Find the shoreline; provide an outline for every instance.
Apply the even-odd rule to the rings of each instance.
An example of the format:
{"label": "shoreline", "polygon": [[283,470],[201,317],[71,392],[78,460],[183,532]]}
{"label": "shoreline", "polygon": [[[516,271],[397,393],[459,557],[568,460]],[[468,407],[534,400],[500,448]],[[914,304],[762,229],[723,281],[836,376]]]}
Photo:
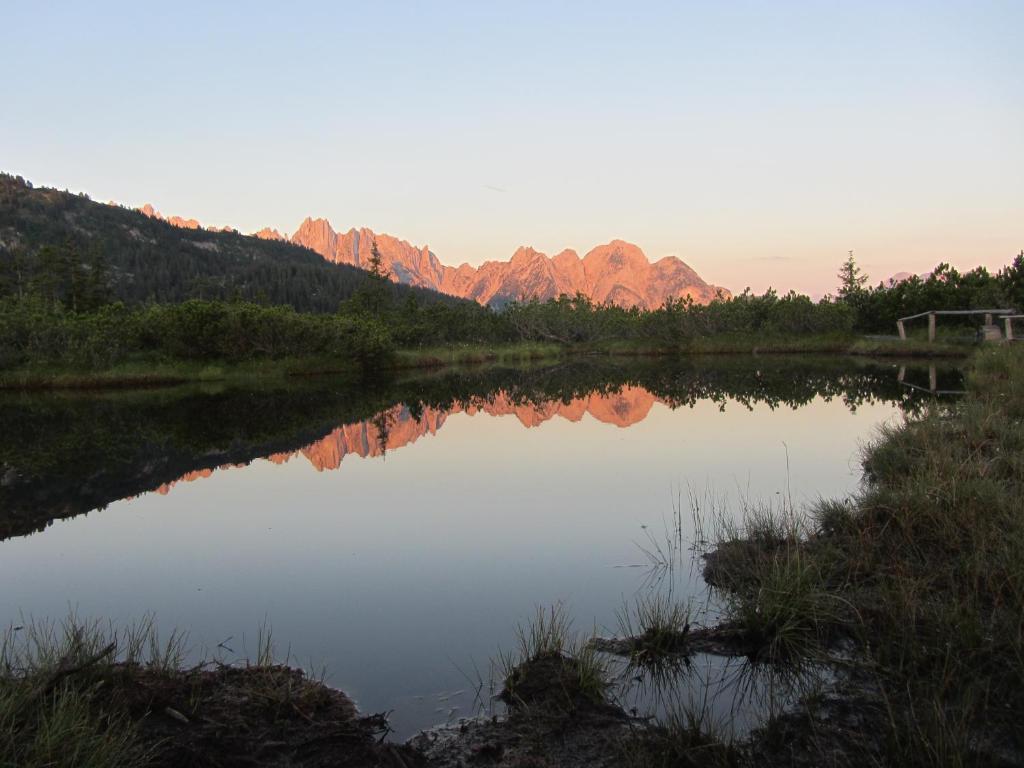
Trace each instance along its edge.
{"label": "shoreline", "polygon": [[95,390],[169,387],[192,383],[246,384],[339,374],[351,378],[372,374],[495,364],[516,365],[590,357],[627,358],[681,358],[698,356],[809,355],[920,359],[966,359],[978,347],[951,343],[827,337],[787,338],[765,338],[756,343],[744,338],[715,337],[696,340],[686,347],[669,347],[631,341],[573,345],[525,343],[498,345],[471,344],[419,349],[400,349],[373,365],[360,365],[357,361],[306,357],[246,361],[241,363],[174,360],[136,361],[101,370],[85,370],[58,366],[24,367],[0,374],[0,391]]}

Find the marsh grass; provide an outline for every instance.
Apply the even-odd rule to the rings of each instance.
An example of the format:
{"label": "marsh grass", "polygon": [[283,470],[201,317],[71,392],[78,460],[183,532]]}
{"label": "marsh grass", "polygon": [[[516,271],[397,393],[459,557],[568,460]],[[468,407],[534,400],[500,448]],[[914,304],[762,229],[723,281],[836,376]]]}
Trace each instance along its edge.
{"label": "marsh grass", "polygon": [[357,364],[350,360],[324,356],[288,357],[258,360],[207,362],[144,356],[108,366],[92,369],[54,363],[32,364],[0,372],[0,389],[31,390],[82,390],[125,389],[172,386],[190,383],[216,383],[252,385],[267,382],[285,382],[291,377],[342,373],[354,376],[360,372]]}
{"label": "marsh grass", "polygon": [[[161,636],[151,615],[126,626],[83,620],[73,614],[61,621],[24,620],[0,634],[0,766],[106,767],[178,764],[192,759],[194,750],[250,749],[290,731],[301,741],[301,728],[337,727],[350,736],[357,749],[371,749],[369,731],[381,724],[352,725],[355,710],[344,696],[326,687],[322,680],[277,662],[270,626],[259,627],[254,658],[229,665],[217,660],[186,664],[193,656],[186,635],[177,631]],[[216,733],[198,732],[212,722]],[[211,765],[224,755],[210,754]],[[183,732],[180,723],[192,724]]]}
{"label": "marsh grass", "polygon": [[973,338],[965,339],[948,335],[940,335],[935,342],[929,342],[924,334],[911,334],[908,339],[869,337],[856,340],[846,350],[849,354],[882,357],[918,357],[927,358],[936,357],[959,358],[971,356],[977,346]]}
{"label": "marsh grass", "polygon": [[517,649],[506,653],[499,652],[497,666],[505,682],[501,697],[512,706],[551,705],[568,710],[604,702],[609,686],[609,665],[607,659],[589,642],[594,635],[583,636],[573,630],[572,622],[564,605],[558,604],[546,608],[538,607],[532,619],[516,628]]}
{"label": "marsh grass", "polygon": [[353,378],[365,371],[364,365],[376,370],[424,369],[491,364],[524,365],[532,362],[596,356],[619,357],[673,357],[699,355],[798,354],[921,358],[926,357],[968,357],[976,347],[974,343],[948,339],[932,343],[921,339],[861,338],[846,334],[767,336],[717,334],[697,337],[683,344],[666,344],[644,339],[621,339],[587,343],[558,343],[531,341],[500,343],[463,343],[398,349],[371,362],[362,363],[349,356],[310,354],[248,360],[215,359],[211,362],[173,358],[158,354],[139,353],[114,364],[91,366],[57,360],[28,363],[0,371],[0,389],[28,390],[69,389],[89,390],[170,386],[193,382],[214,382],[244,384],[270,380],[340,374]]}
{"label": "marsh grass", "polygon": [[732,768],[741,764],[742,756],[731,733],[730,722],[714,714],[710,699],[706,695],[696,699],[691,697],[675,700],[659,718],[657,724],[636,732],[622,743],[622,764],[628,768]]}
{"label": "marsh grass", "polygon": [[477,365],[489,363],[516,364],[539,360],[547,360],[556,359],[566,354],[566,348],[558,344],[535,342],[519,342],[504,344],[453,344],[445,346],[426,347],[403,349],[396,351],[387,367],[400,368],[426,368],[445,367],[455,365]]}
{"label": "marsh grass", "polygon": [[634,649],[631,656],[638,664],[651,663],[673,654],[685,653],[687,635],[690,629],[691,607],[674,601],[668,594],[656,593],[638,596],[632,605],[626,604],[616,612],[619,635],[633,639]]}
{"label": "marsh grass", "polygon": [[884,426],[864,452],[865,483],[860,491],[848,501],[820,501],[800,516],[789,509],[748,515],[742,526],[720,526],[708,572],[723,594],[725,618],[745,628],[772,660],[825,659],[837,638],[848,639],[856,650],[848,664],[878,692],[871,712],[873,761],[901,765],[975,765],[1024,753],[1024,589],[1024,348],[1004,346],[979,350],[972,364],[967,397],[953,405],[937,403],[901,423]]}
{"label": "marsh grass", "polygon": [[99,622],[83,622],[73,615],[60,622],[28,620],[7,629],[0,640],[0,766],[115,766],[144,765],[150,757],[149,751],[138,743],[136,725],[109,698],[106,687],[116,665],[166,672],[180,664],[185,652],[186,637],[175,632],[162,641],[149,617],[120,631]]}
{"label": "marsh grass", "polygon": [[753,572],[746,575],[752,587],[729,592],[726,598],[726,614],[744,629],[750,646],[759,661],[797,663],[818,658],[827,653],[830,641],[849,621],[844,600],[830,592],[822,582],[819,566],[813,559],[805,556],[799,547],[787,547],[754,561]]}

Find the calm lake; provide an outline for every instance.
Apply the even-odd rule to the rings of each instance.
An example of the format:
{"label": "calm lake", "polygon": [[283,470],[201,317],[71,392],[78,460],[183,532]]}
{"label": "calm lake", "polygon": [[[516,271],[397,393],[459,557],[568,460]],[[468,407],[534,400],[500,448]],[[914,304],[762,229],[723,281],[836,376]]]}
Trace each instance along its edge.
{"label": "calm lake", "polygon": [[[29,617],[101,617],[123,623],[152,613],[162,630],[187,629],[195,656],[216,653],[229,660],[255,653],[258,628],[269,624],[278,650],[299,665],[326,669],[327,681],[351,694],[365,712],[390,711],[396,737],[476,711],[476,686],[489,676],[491,658],[515,645],[515,630],[541,605],[564,604],[580,630],[615,634],[617,610],[646,590],[665,588],[646,553],[680,513],[685,537],[693,537],[689,497],[714,498],[725,514],[738,514],[742,502],[805,503],[850,494],[860,482],[859,449],[881,425],[928,401],[929,369],[845,359],[746,357],[674,362],[577,362],[523,369],[475,369],[368,382],[309,379],[281,388],[234,389],[212,386],[98,394],[3,395],[0,405],[0,622],[19,624]],[[696,567],[670,574],[677,596],[703,604],[706,592]],[[934,375],[940,389],[960,389],[958,371],[942,368]]]}

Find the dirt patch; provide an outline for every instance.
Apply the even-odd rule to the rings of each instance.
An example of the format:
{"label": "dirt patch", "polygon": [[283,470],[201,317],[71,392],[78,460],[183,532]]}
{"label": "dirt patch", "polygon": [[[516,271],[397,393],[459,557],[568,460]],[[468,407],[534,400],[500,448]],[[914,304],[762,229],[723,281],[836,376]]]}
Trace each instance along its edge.
{"label": "dirt patch", "polygon": [[492,766],[496,768],[609,768],[623,765],[623,746],[633,727],[623,714],[580,712],[569,714],[540,709],[511,713],[507,718],[464,721],[453,726],[424,731],[408,743],[422,754],[428,765],[438,768],[464,768],[468,766]]}
{"label": "dirt patch", "polygon": [[137,725],[140,742],[153,754],[153,765],[180,768],[247,766],[376,766],[408,768],[425,764],[409,747],[381,743],[388,730],[384,715],[360,716],[351,700],[342,693],[285,666],[245,667],[219,667],[170,673],[120,665],[113,668],[109,679],[111,702],[125,710]]}

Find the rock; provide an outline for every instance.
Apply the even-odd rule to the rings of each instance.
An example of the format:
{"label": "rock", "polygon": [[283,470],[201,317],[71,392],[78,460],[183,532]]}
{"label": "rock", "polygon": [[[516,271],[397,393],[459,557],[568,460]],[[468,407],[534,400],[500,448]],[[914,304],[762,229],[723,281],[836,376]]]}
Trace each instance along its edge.
{"label": "rock", "polygon": [[270,240],[283,241],[287,239],[279,232],[275,229],[266,227],[252,234],[256,237],[265,240]]}
{"label": "rock", "polygon": [[152,205],[147,203],[138,210],[146,216],[160,220],[177,227],[189,229],[201,229],[200,223],[194,219],[187,219],[177,216],[166,217],[160,212],[154,209]]}
{"label": "rock", "polygon": [[707,283],[691,268],[676,257],[666,257],[652,264],[637,245],[619,240],[594,248],[581,259],[574,250],[564,250],[552,258],[530,247],[519,247],[508,261],[488,261],[475,268],[467,264],[456,267],[443,265],[427,247],[418,248],[403,240],[367,229],[336,233],[327,220],[306,218],[291,238],[292,242],[309,248],[333,262],[366,267],[373,241],[377,244],[383,266],[396,281],[478,301],[482,304],[500,304],[533,298],[545,300],[564,294],[573,296],[579,293],[598,303],[606,302],[627,307],[637,306],[652,309],[662,306],[667,298],[690,298],[699,303],[709,303],[720,292],[727,297],[729,292]]}

